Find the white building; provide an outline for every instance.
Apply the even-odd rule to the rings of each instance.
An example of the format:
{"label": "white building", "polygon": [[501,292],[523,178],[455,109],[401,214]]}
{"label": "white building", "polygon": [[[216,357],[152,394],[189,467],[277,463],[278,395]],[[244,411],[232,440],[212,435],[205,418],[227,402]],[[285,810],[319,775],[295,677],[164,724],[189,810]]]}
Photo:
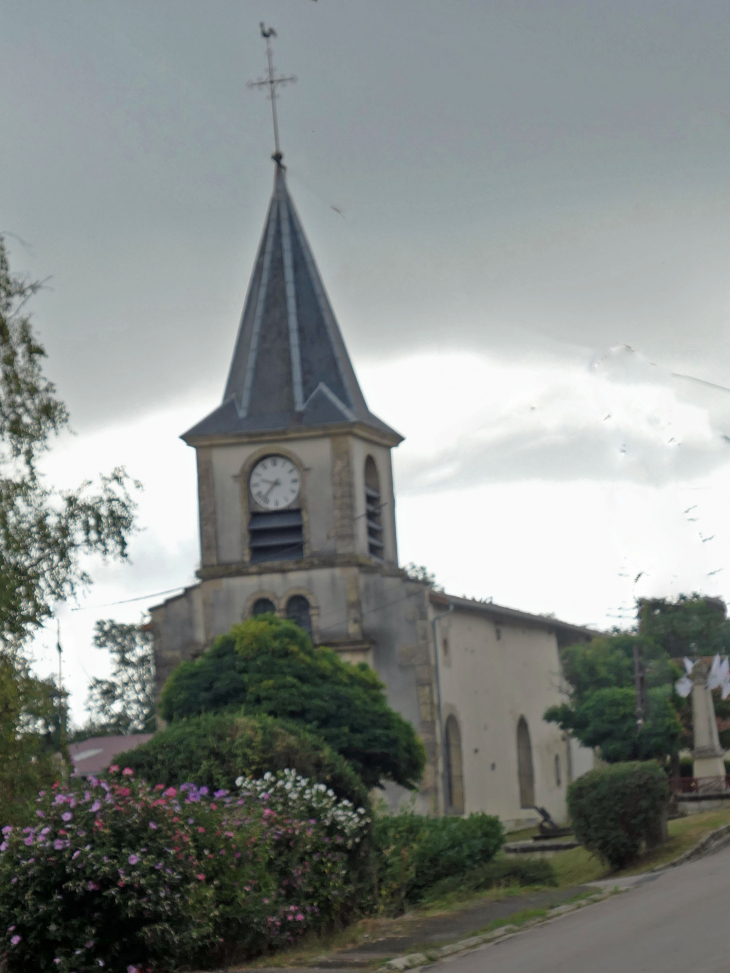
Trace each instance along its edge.
{"label": "white building", "polygon": [[[314,642],[330,646],[348,660],[368,662],[385,682],[391,705],[413,723],[427,747],[428,764],[417,803],[426,813],[489,811],[512,826],[535,819],[534,804],[546,807],[557,819],[565,816],[565,791],[578,762],[587,770],[587,755],[567,742],[558,728],[541,720],[546,707],[562,700],[558,646],[592,637],[587,629],[490,604],[451,597],[408,578],[398,565],[395,507],[391,453],[403,437],[369,412],[286,184],[285,168],[277,158],[273,193],[235,345],[222,404],[182,437],[197,453],[201,558],[197,585],[151,609],[159,689],[179,661],[201,654],[216,637],[249,616],[272,609],[310,629]],[[395,786],[387,795],[392,807],[407,796]]]}

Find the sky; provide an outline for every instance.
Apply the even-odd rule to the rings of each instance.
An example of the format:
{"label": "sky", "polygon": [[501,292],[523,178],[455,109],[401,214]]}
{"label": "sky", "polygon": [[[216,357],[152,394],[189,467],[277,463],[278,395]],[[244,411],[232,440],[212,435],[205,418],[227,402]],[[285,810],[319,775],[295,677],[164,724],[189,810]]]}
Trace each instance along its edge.
{"label": "sky", "polygon": [[[272,129],[266,96],[245,86],[263,75],[266,63],[259,21],[276,27],[275,66],[298,81],[283,89],[278,104],[288,180],[371,410],[407,437],[395,454],[400,559],[427,566],[448,590],[601,628],[629,624],[634,597],[696,591],[730,597],[728,489],[730,485],[730,70],[730,9],[726,2],[555,0],[315,0],[8,0],[0,5],[0,221],[14,269],[47,283],[32,305],[36,328],[48,351],[47,370],[70,409],[75,436],[63,436],[46,463],[50,480],[66,487],[121,463],[144,484],[129,564],[88,563],[95,584],[72,605],[60,606],[66,684],[80,722],[89,676],[106,674],[109,661],[90,644],[96,618],[137,621],[158,593],[193,581],[198,555],[194,454],[177,437],[219,402],[272,183]],[[55,668],[55,634],[48,627],[31,647],[39,672]]]}

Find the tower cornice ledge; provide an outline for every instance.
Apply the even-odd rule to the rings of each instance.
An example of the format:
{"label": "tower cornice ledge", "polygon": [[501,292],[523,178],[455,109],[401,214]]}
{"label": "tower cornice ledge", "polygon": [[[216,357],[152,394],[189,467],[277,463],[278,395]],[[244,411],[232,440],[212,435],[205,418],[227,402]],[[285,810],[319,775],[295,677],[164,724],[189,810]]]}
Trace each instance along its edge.
{"label": "tower cornice ledge", "polygon": [[202,581],[231,577],[276,574],[325,568],[356,567],[365,572],[376,573],[390,577],[407,578],[406,572],[396,566],[376,562],[364,555],[352,554],[324,554],[311,556],[297,560],[281,560],[250,564],[242,562],[207,566],[197,569],[196,576]]}
{"label": "tower cornice ledge", "polygon": [[327,426],[278,429],[267,429],[245,432],[237,432],[225,434],[220,433],[205,435],[186,433],[179,437],[187,444],[194,447],[220,445],[234,445],[264,442],[309,439],[348,433],[379,445],[394,447],[400,444],[404,437],[394,431],[390,433],[377,430],[370,426],[359,422],[328,423]]}

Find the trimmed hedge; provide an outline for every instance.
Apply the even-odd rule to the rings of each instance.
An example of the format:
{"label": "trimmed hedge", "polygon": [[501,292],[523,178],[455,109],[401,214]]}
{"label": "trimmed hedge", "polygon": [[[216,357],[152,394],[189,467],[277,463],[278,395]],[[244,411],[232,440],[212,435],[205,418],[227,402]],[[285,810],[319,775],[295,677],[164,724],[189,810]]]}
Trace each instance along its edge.
{"label": "trimmed hedge", "polygon": [[441,880],[426,890],[422,902],[433,902],[451,894],[468,895],[495,887],[516,886],[558,886],[558,880],[554,865],[549,860],[519,856],[515,857],[502,857],[480,867],[474,868],[462,874],[451,876]]}
{"label": "trimmed hedge", "polygon": [[409,811],[394,815],[377,816],[373,823],[373,838],[375,857],[376,885],[380,908],[389,913],[402,913],[406,903],[419,901],[427,889],[446,877],[463,874],[474,867],[490,862],[504,843],[504,829],[498,818],[481,813],[472,814],[465,818],[451,817],[433,818],[417,815]]}
{"label": "trimmed hedge", "polygon": [[668,786],[666,774],[655,761],[618,763],[590,771],[573,782],[568,789],[568,808],[576,838],[590,851],[598,855],[614,869],[625,867],[637,858],[643,842],[658,843],[661,839],[662,823],[668,800]]}
{"label": "trimmed hedge", "polygon": [[223,789],[234,790],[237,777],[262,777],[266,773],[294,769],[302,776],[327,785],[338,797],[348,799],[357,807],[369,807],[368,792],[360,777],[346,760],[330,748],[321,738],[299,726],[286,724],[264,715],[247,716],[240,712],[225,711],[205,714],[178,721],[158,733],[148,742],[115,758],[117,765],[131,768],[137,777],[150,782],[176,786],[191,781],[214,790]]}

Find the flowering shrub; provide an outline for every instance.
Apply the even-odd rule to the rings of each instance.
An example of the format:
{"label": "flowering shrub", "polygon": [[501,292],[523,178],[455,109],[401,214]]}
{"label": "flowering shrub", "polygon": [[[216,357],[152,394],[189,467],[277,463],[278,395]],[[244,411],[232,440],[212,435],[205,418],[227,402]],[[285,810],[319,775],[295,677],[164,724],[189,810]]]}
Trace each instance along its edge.
{"label": "flowering shrub", "polygon": [[0,847],[0,950],[9,971],[84,973],[102,968],[111,973],[141,973],[148,970],[167,970],[186,962],[210,960],[234,953],[245,956],[291,942],[297,935],[342,917],[351,905],[347,868],[358,852],[368,828],[368,816],[290,771],[263,781],[243,782],[238,795],[185,783],[180,789],[134,782],[129,768],[105,781],[93,780],[38,795],[36,825],[21,829],[5,826]]}

